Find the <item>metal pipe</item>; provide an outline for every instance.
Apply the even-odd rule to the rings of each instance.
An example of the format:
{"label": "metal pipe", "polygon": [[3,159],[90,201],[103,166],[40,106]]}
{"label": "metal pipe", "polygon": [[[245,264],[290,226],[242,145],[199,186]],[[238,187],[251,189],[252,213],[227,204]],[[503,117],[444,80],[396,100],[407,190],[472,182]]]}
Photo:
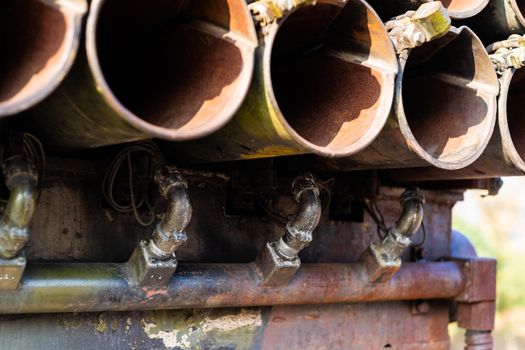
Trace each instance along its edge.
{"label": "metal pipe", "polygon": [[5,160],[4,167],[4,173],[6,185],[10,191],[9,197],[4,212],[0,221],[0,258],[5,259],[11,259],[17,256],[29,238],[30,226],[32,220],[36,205],[38,194],[37,184],[38,178],[36,170],[33,164],[22,155],[15,155]]}
{"label": "metal pipe", "polygon": [[432,181],[499,177],[504,176],[521,176],[525,174],[525,126],[522,119],[522,107],[525,96],[525,69],[507,69],[500,78],[501,91],[498,101],[498,117],[497,125],[488,146],[478,160],[469,166],[452,172],[429,167],[393,170],[384,172],[382,176],[390,180],[400,183]]}
{"label": "metal pipe", "polygon": [[154,250],[159,252],[159,258],[172,255],[180,244],[186,241],[186,237],[185,230],[191,220],[192,212],[192,207],[190,201],[187,182],[177,170],[171,167],[167,167],[157,172],[155,176],[155,180],[159,187],[159,191],[164,198],[169,200],[169,205],[167,210],[162,219],[158,224],[153,234],[153,238],[149,245],[155,246]]}
{"label": "metal pipe", "polygon": [[286,257],[293,258],[312,241],[312,235],[320,220],[322,209],[319,193],[319,188],[317,184],[313,179],[311,174],[295,179],[293,185],[293,189],[295,200],[300,204],[296,214],[286,225],[286,233],[278,242],[276,249]]}
{"label": "metal pipe", "polygon": [[70,73],[56,93],[33,113],[33,119],[37,124],[41,137],[48,145],[63,149],[82,149],[151,138],[180,141],[201,137],[217,130],[229,121],[244,99],[253,73],[254,55],[257,39],[253,22],[244,0],[165,1],[161,0],[92,0],[87,21],[84,48]]}
{"label": "metal pipe", "polygon": [[295,200],[300,204],[297,212],[291,220],[287,222],[285,232],[277,241],[266,243],[263,249],[256,258],[255,263],[261,272],[262,278],[261,285],[268,286],[286,285],[302,265],[298,254],[312,242],[313,237],[313,233],[317,226],[321,217],[322,209],[319,187],[312,174],[306,174],[295,179],[292,185]]}
{"label": "metal pipe", "polygon": [[[374,7],[383,20],[387,20],[401,13],[408,11],[415,10],[423,3],[429,2],[434,0],[368,0],[368,3]],[[440,0],[447,9],[449,16],[453,19],[463,19],[474,16],[483,10],[489,2],[489,0]]]}
{"label": "metal pipe", "polygon": [[399,258],[403,252],[411,243],[411,239],[413,236],[419,229],[422,223],[424,211],[423,212],[424,202],[423,198],[418,189],[409,189],[404,192],[399,200],[402,207],[402,212],[395,224],[388,232],[387,237],[379,244],[377,248],[382,253],[394,260]]}
{"label": "metal pipe", "polygon": [[180,172],[175,167],[167,166],[158,170],[155,174],[155,181],[158,185],[162,197],[169,200],[168,209],[156,226],[152,238],[148,241],[141,241],[132,254],[127,264],[130,272],[130,280],[133,285],[152,287],[166,286],[177,268],[177,261],[175,253],[179,246],[186,242],[187,236],[185,230],[191,219],[192,213],[192,207],[188,192],[188,184]]}
{"label": "metal pipe", "polygon": [[473,29],[483,42],[487,45],[496,41],[505,39],[512,34],[523,34],[525,31],[525,2],[522,0],[490,0],[485,8],[478,14],[470,18],[456,22],[459,25],[465,25]]}
{"label": "metal pipe", "polygon": [[0,58],[0,117],[9,116],[30,108],[52,93],[62,80],[70,69],[76,55],[80,38],[82,18],[87,10],[87,3],[83,0],[63,0],[59,1],[41,0],[19,0],[17,1],[3,1],[0,7],[0,38],[3,53]]}
{"label": "metal pipe", "polygon": [[164,145],[168,153],[180,160],[192,162],[214,162],[313,153],[328,157],[340,157],[358,152],[371,143],[386,122],[393,98],[393,83],[397,68],[395,53],[383,24],[371,7],[361,0],[338,1],[334,0],[318,0],[315,5],[307,4],[293,9],[284,16],[263,26],[260,33],[261,39],[256,56],[255,76],[246,100],[234,118],[227,126],[205,139],[184,143],[172,143]]}
{"label": "metal pipe", "polygon": [[350,157],[337,159],[323,159],[311,156],[284,161],[283,166],[296,168],[303,166],[314,167],[321,171],[334,172],[375,168],[375,169],[415,167],[431,165],[435,167],[450,170],[460,169],[472,163],[480,156],[487,145],[493,132],[496,119],[496,98],[499,88],[498,80],[490,59],[484,47],[473,31],[466,27],[453,28],[443,37],[426,43],[409,51],[406,59],[400,58],[400,72],[396,79],[396,90],[393,109],[386,125],[374,142],[361,152]]}
{"label": "metal pipe", "polygon": [[108,311],[232,307],[303,304],[363,302],[454,298],[464,290],[466,281],[460,265],[453,262],[433,263],[406,263],[393,278],[385,283],[372,285],[368,283],[365,267],[360,264],[304,264],[287,286],[277,287],[260,287],[258,269],[252,264],[181,264],[167,288],[153,289],[130,287],[126,278],[126,266],[116,264],[32,264],[28,266],[19,290],[2,292],[0,300],[0,314]]}
{"label": "metal pipe", "polygon": [[401,259],[401,254],[411,245],[413,236],[419,229],[423,220],[423,215],[424,199],[418,188],[405,190],[400,199],[400,203],[402,207],[402,212],[394,227],[390,228],[380,243],[372,242],[368,248],[362,255],[360,259],[367,268],[368,279],[370,283],[384,283],[393,277],[402,266]]}
{"label": "metal pipe", "polygon": [[494,344],[492,332],[490,331],[467,330],[465,334],[465,345],[464,350],[487,350],[494,349]]}

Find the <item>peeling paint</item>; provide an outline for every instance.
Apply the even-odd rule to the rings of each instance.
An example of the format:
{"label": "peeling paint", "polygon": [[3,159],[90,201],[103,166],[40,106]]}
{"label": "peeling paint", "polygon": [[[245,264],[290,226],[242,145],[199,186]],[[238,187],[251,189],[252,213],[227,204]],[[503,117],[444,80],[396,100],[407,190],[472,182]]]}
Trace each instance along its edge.
{"label": "peeling paint", "polygon": [[214,310],[197,310],[184,313],[177,311],[168,311],[161,313],[152,313],[146,318],[142,320],[141,324],[148,337],[152,339],[160,339],[166,348],[189,348],[194,349],[209,348],[211,343],[215,347],[230,347],[238,349],[249,349],[254,342],[257,330],[262,324],[261,309],[242,309],[236,313],[226,309],[222,310],[216,309]]}
{"label": "peeling paint", "polygon": [[234,330],[239,328],[251,326],[262,326],[262,321],[261,314],[260,310],[253,310],[241,309],[241,312],[237,315],[231,314],[225,315],[215,319],[207,318],[206,317],[207,323],[202,325],[205,331],[210,331],[214,329],[220,330],[226,332]]}

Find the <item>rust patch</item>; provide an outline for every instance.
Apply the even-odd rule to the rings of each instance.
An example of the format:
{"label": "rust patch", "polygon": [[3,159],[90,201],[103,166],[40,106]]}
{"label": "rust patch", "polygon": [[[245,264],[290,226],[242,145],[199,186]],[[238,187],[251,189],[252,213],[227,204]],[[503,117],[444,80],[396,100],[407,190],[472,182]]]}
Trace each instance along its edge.
{"label": "rust patch", "polygon": [[51,77],[56,74],[57,69],[66,50],[66,33],[71,20],[55,8],[48,6],[37,0],[14,1],[13,3],[0,11],[0,36],[2,44],[2,51],[8,53],[0,56],[0,108],[4,105],[14,103],[37,93],[48,84]]}
{"label": "rust patch", "polygon": [[168,290],[166,289],[157,289],[153,290],[145,288],[143,288],[146,294],[145,295],[147,299],[151,299],[158,295],[163,296],[168,296]]}

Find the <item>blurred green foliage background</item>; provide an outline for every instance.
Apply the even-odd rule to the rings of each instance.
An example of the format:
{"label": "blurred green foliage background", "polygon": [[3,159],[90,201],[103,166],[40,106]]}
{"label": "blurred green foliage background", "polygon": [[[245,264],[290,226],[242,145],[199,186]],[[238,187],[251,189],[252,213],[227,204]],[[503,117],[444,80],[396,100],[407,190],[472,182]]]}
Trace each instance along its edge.
{"label": "blurred green foliage background", "polygon": [[[466,191],[464,201],[457,203],[453,211],[453,228],[465,234],[475,246],[479,256],[498,258],[497,299],[496,340],[495,349],[525,349],[525,178],[504,178],[504,185],[497,196],[485,196],[486,192],[479,190]],[[451,332],[453,337],[453,349],[462,349],[455,339],[462,338],[456,329],[452,328]]]}

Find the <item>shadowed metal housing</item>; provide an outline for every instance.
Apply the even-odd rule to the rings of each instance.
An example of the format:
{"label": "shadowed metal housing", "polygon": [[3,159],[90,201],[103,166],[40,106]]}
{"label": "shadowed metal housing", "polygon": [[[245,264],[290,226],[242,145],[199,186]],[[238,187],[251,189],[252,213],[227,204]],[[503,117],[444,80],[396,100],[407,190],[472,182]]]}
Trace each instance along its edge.
{"label": "shadowed metal housing", "polygon": [[49,144],[68,149],[81,149],[156,137],[169,140],[186,140],[204,136],[222,127],[233,115],[243,100],[251,80],[256,42],[255,28],[245,2],[241,0],[206,0],[196,1],[94,0],[91,5],[86,27],[85,50],[60,89],[34,115],[44,138]]}
{"label": "shadowed metal housing", "polygon": [[63,79],[70,68],[76,55],[80,38],[82,17],[87,10],[87,3],[82,0],[65,0],[60,2],[40,0],[27,0],[9,1],[5,0],[0,5],[0,42],[2,42],[2,55],[0,55],[0,117],[12,115],[27,109],[39,102],[51,93]]}
{"label": "shadowed metal housing", "polygon": [[439,168],[453,170],[468,166],[478,158],[486,147],[493,132],[496,119],[496,100],[499,84],[489,57],[481,42],[469,28],[462,27],[458,29],[453,28],[444,36],[411,50],[406,61],[400,59],[401,72],[397,76],[394,106],[391,116],[378,138],[365,150],[349,158],[335,159],[308,159],[299,161],[309,164],[315,162],[321,170],[332,171],[379,168],[413,167],[431,165]]}
{"label": "shadowed metal housing", "polygon": [[308,153],[314,153],[327,157],[340,157],[356,153],[373,141],[385,123],[392,103],[395,77],[397,66],[394,50],[383,24],[372,9],[364,1],[352,0],[345,2],[331,0],[318,0],[316,4],[299,7],[268,27],[258,50],[255,77],[245,102],[233,120],[224,128],[208,138],[188,143],[165,145],[171,155],[187,161],[221,161],[259,158]]}

